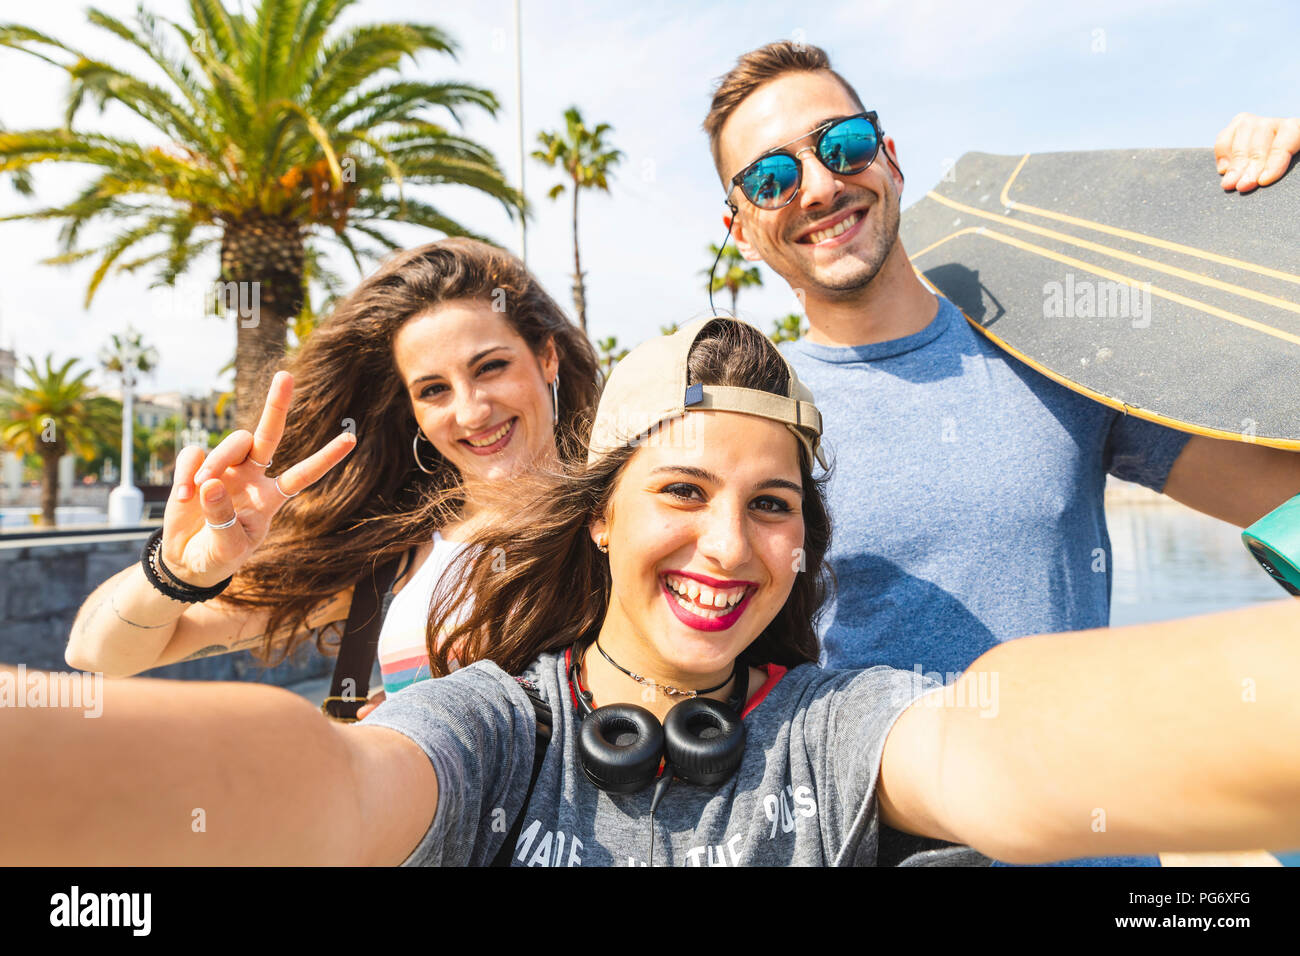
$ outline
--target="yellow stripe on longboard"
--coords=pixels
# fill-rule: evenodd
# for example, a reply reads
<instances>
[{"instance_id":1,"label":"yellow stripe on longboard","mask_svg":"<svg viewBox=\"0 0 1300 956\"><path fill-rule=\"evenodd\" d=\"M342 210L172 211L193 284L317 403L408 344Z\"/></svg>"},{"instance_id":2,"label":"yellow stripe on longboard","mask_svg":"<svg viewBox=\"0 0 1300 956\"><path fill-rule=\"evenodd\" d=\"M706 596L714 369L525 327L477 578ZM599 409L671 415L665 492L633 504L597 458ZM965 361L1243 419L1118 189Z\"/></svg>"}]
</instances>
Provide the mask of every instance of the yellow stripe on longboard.
<instances>
[{"instance_id":1,"label":"yellow stripe on longboard","mask_svg":"<svg viewBox=\"0 0 1300 956\"><path fill-rule=\"evenodd\" d=\"M1300 275L1277 270L1151 236L1015 201L1009 197L1009 189L1032 154L1025 154L1008 179L1000 194L1000 199L1005 208L1013 208L1043 217L1098 231L1137 242L1240 269L1288 282L1300 284Z\"/></svg>"},{"instance_id":2,"label":"yellow stripe on longboard","mask_svg":"<svg viewBox=\"0 0 1300 956\"><path fill-rule=\"evenodd\" d=\"M954 209L1039 235L1171 275L1195 283L1243 297L1280 309L1300 314L1300 304L1258 292L1252 289L1199 274L1085 239L1031 224L1000 214L988 212L953 200L932 191L926 195L938 202Z\"/></svg>"},{"instance_id":3,"label":"yellow stripe on longboard","mask_svg":"<svg viewBox=\"0 0 1300 956\"><path fill-rule=\"evenodd\" d=\"M1148 288L1151 294L1189 307L1292 344L1300 346L1300 335L1296 335L1243 316L1148 283L1144 283L1135 278L1035 245L986 227L976 227L972 230L963 230L928 246L923 252L927 252L957 236L969 231L1076 268L1123 284Z\"/></svg>"}]
</instances>

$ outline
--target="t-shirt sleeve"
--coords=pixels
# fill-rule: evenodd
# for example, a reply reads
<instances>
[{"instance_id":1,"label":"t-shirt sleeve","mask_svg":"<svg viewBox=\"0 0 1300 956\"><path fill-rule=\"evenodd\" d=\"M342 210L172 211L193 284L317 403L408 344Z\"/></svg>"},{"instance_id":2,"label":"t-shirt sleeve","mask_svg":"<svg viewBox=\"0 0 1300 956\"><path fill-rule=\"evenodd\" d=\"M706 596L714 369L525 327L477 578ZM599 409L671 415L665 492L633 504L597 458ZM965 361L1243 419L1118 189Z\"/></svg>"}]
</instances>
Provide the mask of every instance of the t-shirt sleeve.
<instances>
[{"instance_id":1,"label":"t-shirt sleeve","mask_svg":"<svg viewBox=\"0 0 1300 956\"><path fill-rule=\"evenodd\" d=\"M871 667L837 684L830 694L817 694L824 709L824 720L811 720L804 723L810 752L814 756L818 795L825 841L835 852L835 865L869 865L877 862L882 837L876 795L885 740L897 719L916 699L940 684L919 674L888 667ZM953 846L939 841L926 841L901 853L891 844L888 863L897 865L923 851ZM952 863L977 862L980 858L967 848L955 848L961 859L953 858Z\"/></svg>"},{"instance_id":2,"label":"t-shirt sleeve","mask_svg":"<svg viewBox=\"0 0 1300 956\"><path fill-rule=\"evenodd\" d=\"M1112 422L1105 448L1106 471L1121 479L1139 484L1158 492L1162 492L1170 470L1189 439L1190 434L1125 414L1116 414Z\"/></svg>"},{"instance_id":3,"label":"t-shirt sleeve","mask_svg":"<svg viewBox=\"0 0 1300 956\"><path fill-rule=\"evenodd\" d=\"M403 865L480 866L490 864L516 817L522 812L535 754L535 713L529 700L515 680L489 661L481 661L441 678L419 681L387 699L361 723L393 729L413 740L429 757L438 781L438 806L427 832Z\"/></svg>"}]
</instances>

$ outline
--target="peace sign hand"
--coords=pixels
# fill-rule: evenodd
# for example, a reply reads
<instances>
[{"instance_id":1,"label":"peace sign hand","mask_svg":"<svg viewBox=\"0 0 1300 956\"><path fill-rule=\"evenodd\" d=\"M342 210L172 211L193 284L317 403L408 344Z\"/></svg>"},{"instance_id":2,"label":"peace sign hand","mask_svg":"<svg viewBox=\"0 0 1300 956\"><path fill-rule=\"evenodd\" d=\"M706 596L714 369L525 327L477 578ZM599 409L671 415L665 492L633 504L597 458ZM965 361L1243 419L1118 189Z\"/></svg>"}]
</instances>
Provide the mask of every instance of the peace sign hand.
<instances>
[{"instance_id":1,"label":"peace sign hand","mask_svg":"<svg viewBox=\"0 0 1300 956\"><path fill-rule=\"evenodd\" d=\"M180 580L196 587L207 587L223 581L245 563L267 535L273 515L289 499L318 480L350 453L357 443L353 433L343 432L314 454L271 478L266 474L283 434L293 388L292 376L282 370L274 376L255 434L243 429L230 433L210 454L193 445L177 455L172 492L164 514L162 549L163 562Z\"/></svg>"}]
</instances>

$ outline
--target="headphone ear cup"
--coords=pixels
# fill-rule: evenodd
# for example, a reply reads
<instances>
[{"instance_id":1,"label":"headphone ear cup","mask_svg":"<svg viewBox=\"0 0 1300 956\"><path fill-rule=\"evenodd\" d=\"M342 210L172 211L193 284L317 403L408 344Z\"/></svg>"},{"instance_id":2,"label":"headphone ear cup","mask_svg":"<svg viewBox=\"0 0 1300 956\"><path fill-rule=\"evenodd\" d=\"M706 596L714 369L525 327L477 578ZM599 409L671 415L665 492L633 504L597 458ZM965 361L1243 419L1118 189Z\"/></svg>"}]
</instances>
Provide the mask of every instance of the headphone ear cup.
<instances>
[{"instance_id":1,"label":"headphone ear cup","mask_svg":"<svg viewBox=\"0 0 1300 956\"><path fill-rule=\"evenodd\" d=\"M696 697L677 704L668 714L664 722L666 758L672 765L677 776L690 783L703 786L717 786L726 781L737 769L743 756L745 743L745 728L743 722L733 710L711 699Z\"/></svg>"},{"instance_id":2,"label":"headphone ear cup","mask_svg":"<svg viewBox=\"0 0 1300 956\"><path fill-rule=\"evenodd\" d=\"M617 704L597 708L583 718L579 735L579 753L584 773L596 787L611 793L631 793L650 785L655 778L664 750L664 731L656 717L650 711L635 705Z\"/></svg>"}]
</instances>

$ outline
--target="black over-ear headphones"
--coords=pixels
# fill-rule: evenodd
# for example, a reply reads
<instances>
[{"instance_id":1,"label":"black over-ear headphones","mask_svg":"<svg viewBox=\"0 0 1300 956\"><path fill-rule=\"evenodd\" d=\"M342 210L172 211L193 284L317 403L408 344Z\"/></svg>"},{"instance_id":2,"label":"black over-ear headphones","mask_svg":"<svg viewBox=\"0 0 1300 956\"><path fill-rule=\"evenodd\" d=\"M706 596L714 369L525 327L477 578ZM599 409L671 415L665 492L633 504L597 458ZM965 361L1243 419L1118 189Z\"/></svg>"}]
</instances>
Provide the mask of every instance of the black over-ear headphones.
<instances>
[{"instance_id":1,"label":"black over-ear headphones","mask_svg":"<svg viewBox=\"0 0 1300 956\"><path fill-rule=\"evenodd\" d=\"M692 697L673 706L662 725L651 711L636 705L616 704L592 708L590 692L583 690L578 679L582 654L576 642L569 650L569 678L583 718L577 748L584 773L596 787L607 792L624 794L638 791L654 783L661 757L666 763L662 780L667 781L674 775L689 783L714 787L726 781L737 769L744 754L745 728L740 715L748 696L748 668L737 661L735 672L735 688L726 705L705 697Z\"/></svg>"}]
</instances>

